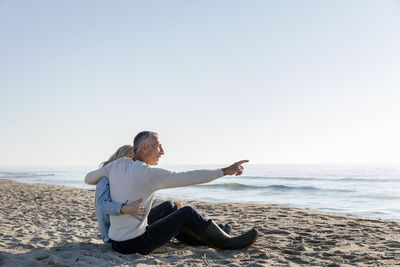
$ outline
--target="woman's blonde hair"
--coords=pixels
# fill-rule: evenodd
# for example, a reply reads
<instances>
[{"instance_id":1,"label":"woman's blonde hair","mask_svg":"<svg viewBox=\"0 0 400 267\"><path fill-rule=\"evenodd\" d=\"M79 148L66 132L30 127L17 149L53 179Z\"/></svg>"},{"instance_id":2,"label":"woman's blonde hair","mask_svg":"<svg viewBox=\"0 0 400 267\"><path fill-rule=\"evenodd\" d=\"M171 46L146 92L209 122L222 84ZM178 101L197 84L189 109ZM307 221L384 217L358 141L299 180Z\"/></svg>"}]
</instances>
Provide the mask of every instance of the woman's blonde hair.
<instances>
[{"instance_id":1,"label":"woman's blonde hair","mask_svg":"<svg viewBox=\"0 0 400 267\"><path fill-rule=\"evenodd\" d=\"M124 145L117 149L117 151L113 154L112 154L108 160L101 163L100 166L101 167L102 167L115 160L120 158L127 157L133 157L134 153L133 146L131 145Z\"/></svg>"}]
</instances>

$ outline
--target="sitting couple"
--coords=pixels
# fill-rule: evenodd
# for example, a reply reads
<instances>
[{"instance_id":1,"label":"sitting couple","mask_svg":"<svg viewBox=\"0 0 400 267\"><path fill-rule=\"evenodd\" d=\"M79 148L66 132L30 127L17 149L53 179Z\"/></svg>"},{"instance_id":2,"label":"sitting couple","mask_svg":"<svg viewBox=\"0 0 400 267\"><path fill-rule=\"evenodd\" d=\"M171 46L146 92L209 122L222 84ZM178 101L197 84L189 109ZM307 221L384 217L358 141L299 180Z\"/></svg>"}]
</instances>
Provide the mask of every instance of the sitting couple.
<instances>
[{"instance_id":1,"label":"sitting couple","mask_svg":"<svg viewBox=\"0 0 400 267\"><path fill-rule=\"evenodd\" d=\"M185 172L172 172L164 169L151 167L158 164L158 160L164 153L156 132L145 131L140 133L134 138L133 155L129 153L129 146L125 146L120 149L107 161L103 163L101 168L87 174L85 182L89 184L97 184L96 193L96 213L104 242L111 242L112 247L115 251L125 254L136 253L147 254L164 244L174 237L190 244L202 244L221 249L239 249L251 246L257 238L257 231L253 229L236 237L232 237L228 234L230 226L220 227L210 220L206 219L193 208L188 206L181 207L180 203L174 203L166 201L158 205L152 205L155 191L162 189L206 183L226 175L241 175L243 171L242 164L248 162L247 160L235 163L228 167L214 170L197 170ZM140 202L142 207L137 206Z\"/></svg>"}]
</instances>

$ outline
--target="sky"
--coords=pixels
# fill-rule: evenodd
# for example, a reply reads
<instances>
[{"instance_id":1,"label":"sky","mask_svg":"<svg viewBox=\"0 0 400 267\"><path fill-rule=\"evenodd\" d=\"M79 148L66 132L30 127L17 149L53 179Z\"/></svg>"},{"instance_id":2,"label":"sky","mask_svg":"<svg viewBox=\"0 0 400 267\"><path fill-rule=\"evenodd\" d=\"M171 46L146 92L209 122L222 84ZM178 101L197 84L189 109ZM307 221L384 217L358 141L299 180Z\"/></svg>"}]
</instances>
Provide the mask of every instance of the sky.
<instances>
[{"instance_id":1,"label":"sky","mask_svg":"<svg viewBox=\"0 0 400 267\"><path fill-rule=\"evenodd\" d=\"M252 164L325 163L400 163L400 145L400 3L396 1L341 0L335 1L160 1L56 1L0 0L0 166L96 166L110 156L119 146L130 143L140 130L158 131L165 153L159 163L166 164L224 164L247 158Z\"/></svg>"}]
</instances>

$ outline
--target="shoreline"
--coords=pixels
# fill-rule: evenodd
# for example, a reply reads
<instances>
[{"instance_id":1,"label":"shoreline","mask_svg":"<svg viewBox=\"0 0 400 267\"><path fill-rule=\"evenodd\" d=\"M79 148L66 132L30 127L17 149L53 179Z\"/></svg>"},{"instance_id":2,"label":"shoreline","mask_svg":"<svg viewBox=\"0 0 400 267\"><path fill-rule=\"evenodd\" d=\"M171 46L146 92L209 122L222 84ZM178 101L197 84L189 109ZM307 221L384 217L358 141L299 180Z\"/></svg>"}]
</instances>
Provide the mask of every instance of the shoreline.
<instances>
[{"instance_id":1,"label":"shoreline","mask_svg":"<svg viewBox=\"0 0 400 267\"><path fill-rule=\"evenodd\" d=\"M101 240L94 211L94 190L80 189L58 185L21 183L9 180L0 180L1 199L0 216L2 223L0 227L0 266L43 266L47 265L66 266L115 266L124 265L131 266L139 264L148 265L174 265L185 264L192 265L241 266L245 265L290 266L302 265L335 266L357 265L362 266L395 265L400 262L400 223L395 221L373 219L337 213L289 207L272 204L252 204L217 202L204 202L180 199L183 204L193 206L208 218L212 219L219 223L229 223L232 227L232 234L235 235L253 227L259 231L259 236L252 248L243 250L222 251L202 246L195 247L173 240L148 255L123 255L111 250L110 245L104 245Z\"/></svg>"},{"instance_id":2,"label":"shoreline","mask_svg":"<svg viewBox=\"0 0 400 267\"><path fill-rule=\"evenodd\" d=\"M400 217L387 218L386 214L373 216L355 211L354 212L348 211L348 212L337 209L333 209L329 207L309 207L301 205L291 204L285 204L275 203L260 201L259 202L255 201L239 201L235 202L223 200L217 200L213 199L203 200L195 197L191 198L187 198L171 197L164 193L156 194L156 198L167 199L173 199L177 201L185 202L190 201L200 202L217 203L215 204L222 203L243 204L247 204L251 205L253 204L260 205L274 205L286 207L295 208L325 212L343 215L354 216L363 218L367 219L387 221L400 222ZM7 180L14 181L19 183L34 184L52 185L59 186L63 186L76 189L82 189L86 190L95 191L94 186L83 187L65 184L52 183L44 182L37 182L21 181L18 179L11 179L5 178L0 180Z\"/></svg>"}]
</instances>

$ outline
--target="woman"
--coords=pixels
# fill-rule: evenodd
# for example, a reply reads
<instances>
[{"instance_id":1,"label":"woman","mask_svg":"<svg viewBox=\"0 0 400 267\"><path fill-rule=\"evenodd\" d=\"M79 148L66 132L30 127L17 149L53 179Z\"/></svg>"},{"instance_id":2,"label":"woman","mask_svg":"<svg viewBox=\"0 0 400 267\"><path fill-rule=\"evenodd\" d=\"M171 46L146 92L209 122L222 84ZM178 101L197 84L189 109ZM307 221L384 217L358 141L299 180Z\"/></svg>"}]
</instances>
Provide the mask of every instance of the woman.
<instances>
[{"instance_id":1,"label":"woman","mask_svg":"<svg viewBox=\"0 0 400 267\"><path fill-rule=\"evenodd\" d=\"M144 207L139 206L142 200L140 199L128 205L122 203L111 201L110 192L109 181L107 177L102 177L96 185L95 202L95 210L101 235L104 243L109 243L110 239L108 236L108 232L110 225L110 220L109 216L112 215L129 214L141 221L145 213ZM150 225L156 221L168 215L174 211L182 207L182 203L178 202L164 201L160 199L155 199L152 204L152 208L148 216L148 224ZM109 159L101 163L100 168L115 160L126 157L131 158L133 157L133 145L124 145L117 149L115 153L111 155ZM188 231L183 230L182 232L175 237L179 240L194 245L205 244L193 234ZM229 234L231 229L230 225L228 224L223 225L219 224L219 227Z\"/></svg>"}]
</instances>

